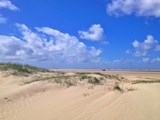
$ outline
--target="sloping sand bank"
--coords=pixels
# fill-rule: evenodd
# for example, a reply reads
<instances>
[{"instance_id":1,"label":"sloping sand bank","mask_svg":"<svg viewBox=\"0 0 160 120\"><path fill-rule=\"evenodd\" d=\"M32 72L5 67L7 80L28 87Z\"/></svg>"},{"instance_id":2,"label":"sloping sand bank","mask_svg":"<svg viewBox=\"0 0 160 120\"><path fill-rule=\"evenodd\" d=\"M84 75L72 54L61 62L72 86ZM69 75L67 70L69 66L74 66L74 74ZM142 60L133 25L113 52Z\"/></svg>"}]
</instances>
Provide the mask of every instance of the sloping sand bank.
<instances>
[{"instance_id":1,"label":"sloping sand bank","mask_svg":"<svg viewBox=\"0 0 160 120\"><path fill-rule=\"evenodd\" d=\"M80 85L68 87L64 87L54 83L44 82L38 81L30 84L22 85L20 84L27 78L10 76L8 77L4 77L1 74L0 81L0 120L160 120L160 83L143 83L133 84L127 83L123 86L126 86L133 89L123 92L116 90L110 90L104 85L95 85L95 86L87 84ZM126 72L114 72L110 71L109 74L120 74L128 79L132 81L143 79L149 80L160 78L160 74L152 72L152 73Z\"/></svg>"}]
</instances>

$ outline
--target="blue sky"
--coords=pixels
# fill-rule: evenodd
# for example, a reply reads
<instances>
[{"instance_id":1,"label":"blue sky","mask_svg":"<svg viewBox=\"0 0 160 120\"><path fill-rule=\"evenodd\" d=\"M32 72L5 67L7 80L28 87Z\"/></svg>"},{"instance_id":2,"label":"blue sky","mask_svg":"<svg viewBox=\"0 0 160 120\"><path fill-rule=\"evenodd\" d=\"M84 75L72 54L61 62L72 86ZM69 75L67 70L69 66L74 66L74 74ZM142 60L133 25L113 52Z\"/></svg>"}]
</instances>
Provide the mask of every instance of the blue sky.
<instances>
[{"instance_id":1,"label":"blue sky","mask_svg":"<svg viewBox=\"0 0 160 120\"><path fill-rule=\"evenodd\" d=\"M160 69L160 5L160 1L156 0L113 0L44 0L46 1L38 0L0 0L0 62L12 62L29 64L48 68L103 68L136 69Z\"/></svg>"}]
</instances>

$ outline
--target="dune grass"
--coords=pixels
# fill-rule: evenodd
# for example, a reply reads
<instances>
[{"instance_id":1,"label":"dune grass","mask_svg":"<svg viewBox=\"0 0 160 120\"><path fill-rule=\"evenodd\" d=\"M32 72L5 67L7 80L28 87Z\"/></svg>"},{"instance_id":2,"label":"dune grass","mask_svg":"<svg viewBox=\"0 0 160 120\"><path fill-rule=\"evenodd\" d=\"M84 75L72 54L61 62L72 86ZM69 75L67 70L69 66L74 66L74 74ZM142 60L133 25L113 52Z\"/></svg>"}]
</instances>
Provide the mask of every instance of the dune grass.
<instances>
[{"instance_id":1,"label":"dune grass","mask_svg":"<svg viewBox=\"0 0 160 120\"><path fill-rule=\"evenodd\" d=\"M68 87L72 86L76 86L77 84L81 82L85 82L92 85L102 85L106 83L108 81L112 81L113 78L113 81L118 80L116 81L120 81L121 77L116 75L109 75L98 73L88 73L90 72L82 73L78 73L80 72L71 75L65 74L67 73L55 71L54 73L50 74L48 75L50 76L42 75L41 76L34 78L35 79L29 81L25 81L24 84L30 84L34 82L42 81L42 82L46 81L59 84L63 86L67 86Z\"/></svg>"},{"instance_id":2,"label":"dune grass","mask_svg":"<svg viewBox=\"0 0 160 120\"><path fill-rule=\"evenodd\" d=\"M124 78L118 75L114 75L104 74L97 72L77 72L72 75L69 75L64 72L60 71L52 71L45 69L39 68L32 66L28 65L24 65L11 63L0 63L0 71L7 71L5 72L9 75L20 76L28 76L31 74L32 74L32 78L31 80L27 80L24 82L24 86L26 84L30 84L34 82L43 81L41 82L46 81L56 83L63 85L66 85L67 87L74 86L78 84L78 82L85 82L89 84L96 85L101 85L105 83L109 80L110 81L118 80L119 81L124 80ZM117 89L118 91L118 87L114 89ZM38 73L39 74L34 74L34 73ZM39 73L40 71L40 75Z\"/></svg>"},{"instance_id":3,"label":"dune grass","mask_svg":"<svg viewBox=\"0 0 160 120\"><path fill-rule=\"evenodd\" d=\"M135 80L137 81L132 81L132 84L147 84L156 83L160 83L160 80L149 80L151 81L147 80Z\"/></svg>"},{"instance_id":4,"label":"dune grass","mask_svg":"<svg viewBox=\"0 0 160 120\"><path fill-rule=\"evenodd\" d=\"M0 71L10 71L11 76L12 75L19 76L25 76L29 74L31 74L37 72L47 72L48 70L40 68L39 68L32 66L28 65L24 65L13 63L0 63Z\"/></svg>"},{"instance_id":5,"label":"dune grass","mask_svg":"<svg viewBox=\"0 0 160 120\"><path fill-rule=\"evenodd\" d=\"M104 74L99 72L79 72L76 74L81 76L81 79L85 79L91 77L88 75L92 75L93 74L101 76L101 78L101 80L103 76L103 78L112 79L121 80L125 80L125 78L121 76L117 75Z\"/></svg>"},{"instance_id":6,"label":"dune grass","mask_svg":"<svg viewBox=\"0 0 160 120\"><path fill-rule=\"evenodd\" d=\"M122 92L123 92L123 89L117 82L114 87L114 91L115 90Z\"/></svg>"}]
</instances>

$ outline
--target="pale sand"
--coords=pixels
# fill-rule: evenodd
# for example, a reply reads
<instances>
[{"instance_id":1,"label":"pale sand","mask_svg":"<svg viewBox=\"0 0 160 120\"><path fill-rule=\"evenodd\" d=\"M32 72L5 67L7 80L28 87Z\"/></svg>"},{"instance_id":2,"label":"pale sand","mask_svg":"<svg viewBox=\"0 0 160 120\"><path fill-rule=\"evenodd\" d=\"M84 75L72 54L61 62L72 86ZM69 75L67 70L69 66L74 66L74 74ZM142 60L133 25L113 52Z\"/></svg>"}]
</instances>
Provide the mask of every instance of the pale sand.
<instances>
[{"instance_id":1,"label":"pale sand","mask_svg":"<svg viewBox=\"0 0 160 120\"><path fill-rule=\"evenodd\" d=\"M133 88L136 90L130 91L122 92L110 90L104 85L91 86L87 84L83 85L72 86L68 88L58 85L54 83L42 82L35 82L31 84L21 85L25 80L31 78L18 77L12 76L6 77L0 72L0 120L160 120L160 83L140 84L136 84L124 83L125 87ZM155 80L160 79L160 72L145 72L123 71L106 71L101 73L114 74L119 74L131 81L138 80Z\"/></svg>"}]
</instances>

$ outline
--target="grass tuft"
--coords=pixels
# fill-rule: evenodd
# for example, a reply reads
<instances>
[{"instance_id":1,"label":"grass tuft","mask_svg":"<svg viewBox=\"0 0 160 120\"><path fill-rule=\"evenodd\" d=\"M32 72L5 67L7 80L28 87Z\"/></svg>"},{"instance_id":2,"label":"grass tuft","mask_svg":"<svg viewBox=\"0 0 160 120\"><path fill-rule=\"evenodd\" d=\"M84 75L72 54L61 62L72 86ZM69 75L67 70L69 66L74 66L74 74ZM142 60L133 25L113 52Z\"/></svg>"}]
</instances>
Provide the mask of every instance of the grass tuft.
<instances>
[{"instance_id":1,"label":"grass tuft","mask_svg":"<svg viewBox=\"0 0 160 120\"><path fill-rule=\"evenodd\" d=\"M29 74L37 72L46 72L50 70L43 69L28 65L24 65L13 63L0 63L0 70L3 71L10 71L11 75L20 76L27 76Z\"/></svg>"},{"instance_id":2,"label":"grass tuft","mask_svg":"<svg viewBox=\"0 0 160 120\"><path fill-rule=\"evenodd\" d=\"M139 83L145 84L158 83L160 83L160 80L151 80L153 81L149 80L151 81L145 80L135 80L137 81L132 81L132 84L141 84Z\"/></svg>"},{"instance_id":3,"label":"grass tuft","mask_svg":"<svg viewBox=\"0 0 160 120\"><path fill-rule=\"evenodd\" d=\"M121 88L119 84L117 84L114 86L114 90L116 90L122 92L123 92L122 86Z\"/></svg>"},{"instance_id":4,"label":"grass tuft","mask_svg":"<svg viewBox=\"0 0 160 120\"><path fill-rule=\"evenodd\" d=\"M88 83L96 85L101 84L101 80L99 78L95 77L94 77L90 79L88 79Z\"/></svg>"}]
</instances>

